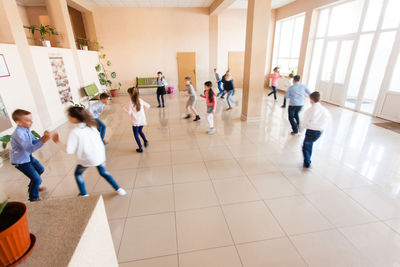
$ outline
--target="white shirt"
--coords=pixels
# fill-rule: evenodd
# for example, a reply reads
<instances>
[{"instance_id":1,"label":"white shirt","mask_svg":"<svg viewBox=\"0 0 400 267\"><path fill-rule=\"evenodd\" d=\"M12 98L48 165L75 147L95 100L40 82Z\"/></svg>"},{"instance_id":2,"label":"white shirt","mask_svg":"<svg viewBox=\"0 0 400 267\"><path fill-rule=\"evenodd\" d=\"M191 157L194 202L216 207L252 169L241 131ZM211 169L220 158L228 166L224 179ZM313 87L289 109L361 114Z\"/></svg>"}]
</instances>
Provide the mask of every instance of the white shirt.
<instances>
[{"instance_id":1,"label":"white shirt","mask_svg":"<svg viewBox=\"0 0 400 267\"><path fill-rule=\"evenodd\" d=\"M93 127L89 127L84 123L79 123L79 125L71 131L70 135L69 135L66 147L66 152L69 154L76 154L78 159L78 164L87 167L94 166L98 166L104 163L106 158L105 155L105 149L98 130Z\"/></svg>"},{"instance_id":2,"label":"white shirt","mask_svg":"<svg viewBox=\"0 0 400 267\"><path fill-rule=\"evenodd\" d=\"M149 104L141 99L139 99L141 106L140 110L138 112L137 110L133 103L130 100L130 103L124 108L125 110L130 116L132 123L133 126L143 126L147 125L147 122L145 112L150 106Z\"/></svg>"},{"instance_id":3,"label":"white shirt","mask_svg":"<svg viewBox=\"0 0 400 267\"><path fill-rule=\"evenodd\" d=\"M324 131L327 126L330 120L330 115L327 109L324 107L319 103L314 103L311 107L304 112L304 115L302 120L300 124L300 130L301 132L307 129L319 131Z\"/></svg>"}]
</instances>

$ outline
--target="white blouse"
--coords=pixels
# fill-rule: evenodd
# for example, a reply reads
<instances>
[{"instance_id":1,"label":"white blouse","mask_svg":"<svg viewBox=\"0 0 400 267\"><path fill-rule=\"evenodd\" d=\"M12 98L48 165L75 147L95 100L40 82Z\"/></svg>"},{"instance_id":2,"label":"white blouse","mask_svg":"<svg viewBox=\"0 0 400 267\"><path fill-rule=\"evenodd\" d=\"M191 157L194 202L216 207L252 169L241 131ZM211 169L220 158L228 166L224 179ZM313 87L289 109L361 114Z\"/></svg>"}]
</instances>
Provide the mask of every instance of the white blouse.
<instances>
[{"instance_id":1,"label":"white blouse","mask_svg":"<svg viewBox=\"0 0 400 267\"><path fill-rule=\"evenodd\" d=\"M130 101L124 108L125 110L130 116L132 123L133 126L143 126L147 125L146 114L145 116L145 111L150 108L150 104L149 104L140 98L139 100L141 105L141 107L139 111L138 112L134 104Z\"/></svg>"}]
</instances>

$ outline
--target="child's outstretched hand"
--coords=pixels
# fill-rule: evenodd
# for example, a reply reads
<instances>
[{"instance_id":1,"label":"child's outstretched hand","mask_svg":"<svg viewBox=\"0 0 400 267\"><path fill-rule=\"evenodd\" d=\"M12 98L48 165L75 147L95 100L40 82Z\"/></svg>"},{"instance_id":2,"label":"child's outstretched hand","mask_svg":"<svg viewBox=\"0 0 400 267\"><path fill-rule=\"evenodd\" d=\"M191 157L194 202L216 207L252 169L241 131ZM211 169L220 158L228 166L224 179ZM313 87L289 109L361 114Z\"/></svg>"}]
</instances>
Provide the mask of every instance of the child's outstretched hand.
<instances>
[{"instance_id":1,"label":"child's outstretched hand","mask_svg":"<svg viewBox=\"0 0 400 267\"><path fill-rule=\"evenodd\" d=\"M51 133L50 132L46 130L41 138L41 141L44 143L48 141L48 139L49 141L51 137Z\"/></svg>"},{"instance_id":2,"label":"child's outstretched hand","mask_svg":"<svg viewBox=\"0 0 400 267\"><path fill-rule=\"evenodd\" d=\"M52 138L53 142L58 143L59 143L59 134L56 132L54 132Z\"/></svg>"}]
</instances>

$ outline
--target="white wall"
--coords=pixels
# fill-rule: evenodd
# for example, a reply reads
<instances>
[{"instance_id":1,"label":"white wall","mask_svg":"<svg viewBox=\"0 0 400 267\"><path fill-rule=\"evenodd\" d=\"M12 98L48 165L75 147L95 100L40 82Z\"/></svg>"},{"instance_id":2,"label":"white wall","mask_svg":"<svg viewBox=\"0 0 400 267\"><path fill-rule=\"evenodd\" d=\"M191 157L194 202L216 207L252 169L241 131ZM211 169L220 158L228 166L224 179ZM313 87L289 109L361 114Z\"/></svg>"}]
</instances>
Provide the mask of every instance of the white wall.
<instances>
[{"instance_id":1,"label":"white wall","mask_svg":"<svg viewBox=\"0 0 400 267\"><path fill-rule=\"evenodd\" d=\"M100 91L101 91L103 86L101 86L97 77L97 73L95 70L95 66L100 63L99 62L99 57L98 52L94 51L91 51L77 50L80 66L82 73L84 86L86 86L95 83Z\"/></svg>"}]
</instances>

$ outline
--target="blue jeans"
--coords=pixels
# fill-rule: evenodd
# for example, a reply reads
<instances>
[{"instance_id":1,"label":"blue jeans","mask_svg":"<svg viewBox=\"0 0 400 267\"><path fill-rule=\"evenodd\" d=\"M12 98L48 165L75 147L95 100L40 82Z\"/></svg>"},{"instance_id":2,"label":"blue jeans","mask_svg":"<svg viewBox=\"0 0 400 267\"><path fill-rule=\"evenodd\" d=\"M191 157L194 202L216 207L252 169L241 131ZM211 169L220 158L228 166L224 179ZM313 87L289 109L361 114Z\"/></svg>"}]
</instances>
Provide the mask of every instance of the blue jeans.
<instances>
[{"instance_id":1,"label":"blue jeans","mask_svg":"<svg viewBox=\"0 0 400 267\"><path fill-rule=\"evenodd\" d=\"M100 132L101 139L104 141L104 139L106 131L106 126L100 119L96 118L96 120L99 132Z\"/></svg>"},{"instance_id":2,"label":"blue jeans","mask_svg":"<svg viewBox=\"0 0 400 267\"><path fill-rule=\"evenodd\" d=\"M218 81L218 85L219 95L221 95L223 97L225 94L225 92L223 88L222 87L222 81Z\"/></svg>"},{"instance_id":3,"label":"blue jeans","mask_svg":"<svg viewBox=\"0 0 400 267\"><path fill-rule=\"evenodd\" d=\"M290 106L289 104L288 113L288 118L292 128L293 133L298 133L298 128L300 124L299 114L300 110L301 112L302 106Z\"/></svg>"},{"instance_id":4,"label":"blue jeans","mask_svg":"<svg viewBox=\"0 0 400 267\"><path fill-rule=\"evenodd\" d=\"M232 103L236 103L237 101L233 99L231 99L231 97L234 93L234 89L229 91L228 90L226 101L227 99L227 102L230 109L232 107Z\"/></svg>"},{"instance_id":5,"label":"blue jeans","mask_svg":"<svg viewBox=\"0 0 400 267\"><path fill-rule=\"evenodd\" d=\"M88 168L78 164L75 170L75 176L76 180L80 193L80 195L87 195L87 192L85 187L85 183L82 175L84 171ZM100 164L102 165L96 166L96 167L100 175L116 190L120 188L116 181L113 178L107 171L105 168L105 164Z\"/></svg>"},{"instance_id":6,"label":"blue jeans","mask_svg":"<svg viewBox=\"0 0 400 267\"><path fill-rule=\"evenodd\" d=\"M268 94L269 97L271 94L274 94L274 99L276 100L277 99L276 94L277 90L276 86L271 86L273 90L273 91Z\"/></svg>"},{"instance_id":7,"label":"blue jeans","mask_svg":"<svg viewBox=\"0 0 400 267\"><path fill-rule=\"evenodd\" d=\"M318 140L322 133L321 131L311 130L307 129L306 134L303 144L302 150L304 159L304 163L303 166L307 168L310 167L311 162L310 158L311 159L313 144L316 140Z\"/></svg>"},{"instance_id":8,"label":"blue jeans","mask_svg":"<svg viewBox=\"0 0 400 267\"><path fill-rule=\"evenodd\" d=\"M42 182L42 180L40 176L44 171L45 169L42 164L31 155L30 157L31 161L26 163L20 164L15 165L16 168L27 176L30 180L29 187L28 185L29 199L31 201L35 201L39 199L39 187Z\"/></svg>"},{"instance_id":9,"label":"blue jeans","mask_svg":"<svg viewBox=\"0 0 400 267\"><path fill-rule=\"evenodd\" d=\"M142 141L147 142L147 140L142 130L143 130L143 126L132 126L132 131L133 129L134 136L139 148L142 149L142 146L141 141L139 137L140 134L140 137L144 140Z\"/></svg>"}]
</instances>

